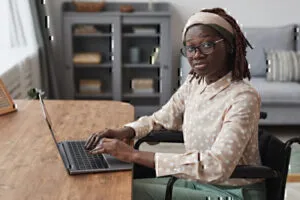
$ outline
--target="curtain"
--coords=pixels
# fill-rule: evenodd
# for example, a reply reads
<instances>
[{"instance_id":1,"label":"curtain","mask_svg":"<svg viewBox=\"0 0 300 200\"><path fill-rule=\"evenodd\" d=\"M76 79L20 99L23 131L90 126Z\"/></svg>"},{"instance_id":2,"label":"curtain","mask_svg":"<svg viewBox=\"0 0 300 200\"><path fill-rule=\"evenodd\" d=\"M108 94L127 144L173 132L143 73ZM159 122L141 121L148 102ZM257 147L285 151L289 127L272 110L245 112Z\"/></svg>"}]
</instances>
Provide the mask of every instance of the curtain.
<instances>
[{"instance_id":1,"label":"curtain","mask_svg":"<svg viewBox=\"0 0 300 200\"><path fill-rule=\"evenodd\" d=\"M46 27L46 22L45 18L47 15L45 7L41 0L26 0L24 1L29 1L29 4L32 16L34 28L38 46L40 58L42 82L43 87L42 90L44 90L46 95L48 98L59 99L60 97L59 93L58 88L57 78L55 74L55 66L54 68L55 58L53 52L53 47L49 38L49 31Z\"/></svg>"},{"instance_id":2,"label":"curtain","mask_svg":"<svg viewBox=\"0 0 300 200\"><path fill-rule=\"evenodd\" d=\"M9 20L11 24L10 27L10 40L11 48L17 48L29 46L28 45L26 41L26 38L24 30L24 25L27 29L28 35L31 35L32 37L26 37L31 39L33 38L32 29L32 23L24 21L27 17L27 19L31 17L30 13L25 13L25 17L22 19L20 15L24 13L24 9L22 10L19 9L21 5L20 4L24 5L25 1L19 2L15 0L10 0L9 3L9 14L10 20ZM35 45L36 47L35 41L30 44L33 49ZM26 8L25 11L26 12Z\"/></svg>"},{"instance_id":3,"label":"curtain","mask_svg":"<svg viewBox=\"0 0 300 200\"><path fill-rule=\"evenodd\" d=\"M8 0L3 0L2 2L1 0L0 12L0 16L1 18L0 23L0 27L2 27L2 29L0 32L0 57L2 64L1 62L0 69L0 75L6 70L6 66L8 61L8 59L4 60L6 58L8 54L7 49L11 48L10 47L10 43L9 38L10 40L9 33L9 14L8 9L9 11L9 5Z\"/></svg>"},{"instance_id":4,"label":"curtain","mask_svg":"<svg viewBox=\"0 0 300 200\"><path fill-rule=\"evenodd\" d=\"M55 61L53 56L51 42L49 39L49 33L47 28L45 28L45 18L46 14L42 0L1 0L0 13L1 18L0 23L2 29L0 32L0 58L2 62L0 69L0 74L5 83L8 87L12 86L12 93L15 93L15 97L26 98L26 94L29 87L38 87L45 91L47 98L59 98L57 83L54 66ZM13 85L18 85L18 88L14 89Z\"/></svg>"}]
</instances>

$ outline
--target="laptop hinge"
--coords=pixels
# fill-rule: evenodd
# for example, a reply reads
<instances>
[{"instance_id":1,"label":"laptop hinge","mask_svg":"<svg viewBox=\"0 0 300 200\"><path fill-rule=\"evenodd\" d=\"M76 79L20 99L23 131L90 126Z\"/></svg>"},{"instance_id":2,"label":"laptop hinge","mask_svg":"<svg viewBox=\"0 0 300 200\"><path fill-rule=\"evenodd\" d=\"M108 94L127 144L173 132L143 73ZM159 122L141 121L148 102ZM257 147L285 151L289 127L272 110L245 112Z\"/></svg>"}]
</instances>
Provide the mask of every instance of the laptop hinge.
<instances>
[{"instance_id":1,"label":"laptop hinge","mask_svg":"<svg viewBox=\"0 0 300 200\"><path fill-rule=\"evenodd\" d=\"M65 146L64 148L64 143L58 143L58 146L60 154L66 168L67 169L71 169L72 167L71 163L70 162L66 153Z\"/></svg>"}]
</instances>

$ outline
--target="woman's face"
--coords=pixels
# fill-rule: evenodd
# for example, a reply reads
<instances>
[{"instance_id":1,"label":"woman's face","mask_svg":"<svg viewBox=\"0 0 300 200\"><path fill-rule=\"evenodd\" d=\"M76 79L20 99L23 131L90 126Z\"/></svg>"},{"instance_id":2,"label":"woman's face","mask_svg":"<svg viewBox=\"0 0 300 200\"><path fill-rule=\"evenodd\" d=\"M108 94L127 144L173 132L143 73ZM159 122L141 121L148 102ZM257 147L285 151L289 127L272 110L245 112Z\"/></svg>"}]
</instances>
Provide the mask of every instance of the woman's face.
<instances>
[{"instance_id":1,"label":"woman's face","mask_svg":"<svg viewBox=\"0 0 300 200\"><path fill-rule=\"evenodd\" d=\"M227 50L225 43L225 39L224 39L215 44L214 49L211 54L204 54L198 49L193 53L188 53L187 57L189 62L191 66L198 75L203 76L212 76L217 75L221 72L224 72L224 70L228 70L227 61ZM203 25L197 25L190 27L186 33L185 39L186 47L190 49L194 47L199 47L203 42L214 42L222 39L215 30L207 26Z\"/></svg>"}]
</instances>

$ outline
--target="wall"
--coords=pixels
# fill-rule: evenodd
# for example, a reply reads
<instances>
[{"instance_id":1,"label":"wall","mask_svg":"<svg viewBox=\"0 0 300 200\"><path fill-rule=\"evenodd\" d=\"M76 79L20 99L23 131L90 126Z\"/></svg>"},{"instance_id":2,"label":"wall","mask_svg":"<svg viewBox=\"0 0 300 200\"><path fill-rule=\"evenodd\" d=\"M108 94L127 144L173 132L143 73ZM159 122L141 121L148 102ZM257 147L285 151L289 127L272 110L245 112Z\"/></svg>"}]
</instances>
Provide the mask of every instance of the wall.
<instances>
[{"instance_id":1,"label":"wall","mask_svg":"<svg viewBox=\"0 0 300 200\"><path fill-rule=\"evenodd\" d=\"M181 43L180 39L181 37L181 31L185 22L191 14L204 8L221 7L225 9L238 20L238 23L244 27L278 26L294 23L300 23L300 0L246 0L195 0L166 0L163 2L169 2L172 6L173 15L172 18L172 36L173 45L172 43L173 57L173 67L176 68L179 66L179 50ZM62 61L61 30L61 4L65 0L46 0L51 18L51 31L54 36L54 41L55 55L58 60ZM63 82L63 78L62 65L58 64L57 73L62 84ZM146 2L142 0L131 0L131 2ZM118 0L117 2L130 2L130 0ZM112 0L105 0L108 2L116 2ZM174 85L176 80L175 81L176 74L174 74ZM157 0L153 0L153 2L160 2Z\"/></svg>"}]
</instances>

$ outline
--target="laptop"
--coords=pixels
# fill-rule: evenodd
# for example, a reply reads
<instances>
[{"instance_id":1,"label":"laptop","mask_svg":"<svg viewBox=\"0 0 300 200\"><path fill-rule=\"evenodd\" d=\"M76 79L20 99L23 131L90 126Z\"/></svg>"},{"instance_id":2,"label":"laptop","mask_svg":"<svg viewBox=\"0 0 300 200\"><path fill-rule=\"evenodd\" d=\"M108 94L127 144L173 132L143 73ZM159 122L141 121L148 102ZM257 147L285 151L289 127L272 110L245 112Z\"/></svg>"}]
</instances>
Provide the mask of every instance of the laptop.
<instances>
[{"instance_id":1,"label":"laptop","mask_svg":"<svg viewBox=\"0 0 300 200\"><path fill-rule=\"evenodd\" d=\"M86 151L84 147L85 141L67 141L57 142L54 132L51 120L46 108L45 104L42 98L42 94L39 92L39 99L42 110L43 115L51 133L53 139L65 166L66 169L70 175L92 173L98 173L103 172L118 171L131 170L133 165L130 163L123 162L119 160L114 157L107 154L100 154L94 155L90 154Z\"/></svg>"}]
</instances>

